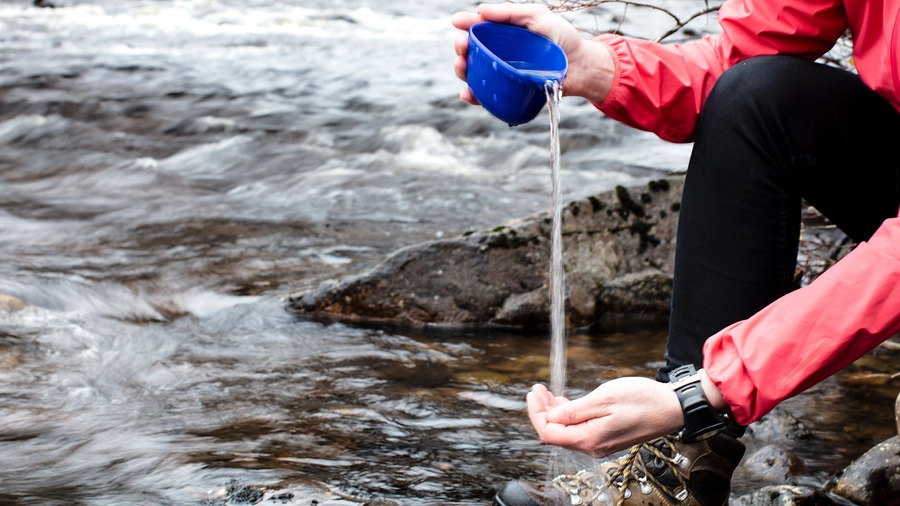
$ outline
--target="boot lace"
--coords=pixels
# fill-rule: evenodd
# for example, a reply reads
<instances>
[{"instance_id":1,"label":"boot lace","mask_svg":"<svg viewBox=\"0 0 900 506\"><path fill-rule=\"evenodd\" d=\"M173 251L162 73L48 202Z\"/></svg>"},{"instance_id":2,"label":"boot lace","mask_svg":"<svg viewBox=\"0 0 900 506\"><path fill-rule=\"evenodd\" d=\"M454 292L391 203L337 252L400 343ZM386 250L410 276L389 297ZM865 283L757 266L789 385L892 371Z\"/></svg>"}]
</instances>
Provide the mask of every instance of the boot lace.
<instances>
[{"instance_id":1,"label":"boot lace","mask_svg":"<svg viewBox=\"0 0 900 506\"><path fill-rule=\"evenodd\" d=\"M594 500L599 499L605 502L607 499L604 490L600 484L596 485L592 484L591 479L595 476L592 472L585 470L580 470L574 475L569 475L565 474L557 476L552 482L552 486L569 496L570 501L573 506L590 505Z\"/></svg>"},{"instance_id":2,"label":"boot lace","mask_svg":"<svg viewBox=\"0 0 900 506\"><path fill-rule=\"evenodd\" d=\"M591 505L596 499L608 503L608 496L604 490L604 486L617 489L620 494L615 506L624 506L626 500L632 496L628 486L637 483L644 494L650 494L654 486L663 490L682 504L690 504L690 494L680 468L688 462L686 458L680 454L669 437L663 437L641 444L633 446L626 455L619 459L620 465L609 474L608 481L602 484L594 484L591 480L596 476L587 470L582 470L574 475L560 475L553 480L552 485L557 489L568 495L572 506ZM679 486L673 491L668 490L645 471L642 450L644 450L666 465L679 482ZM660 446L669 450L668 454Z\"/></svg>"}]
</instances>

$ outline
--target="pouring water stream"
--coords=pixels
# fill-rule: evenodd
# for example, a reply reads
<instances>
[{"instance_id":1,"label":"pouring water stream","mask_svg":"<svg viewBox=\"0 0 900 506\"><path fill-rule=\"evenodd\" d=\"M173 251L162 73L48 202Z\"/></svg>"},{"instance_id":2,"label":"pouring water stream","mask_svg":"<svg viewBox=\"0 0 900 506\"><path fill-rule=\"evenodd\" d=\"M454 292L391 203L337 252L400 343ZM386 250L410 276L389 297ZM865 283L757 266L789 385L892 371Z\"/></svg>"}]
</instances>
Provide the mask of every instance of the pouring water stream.
<instances>
[{"instance_id":1,"label":"pouring water stream","mask_svg":"<svg viewBox=\"0 0 900 506\"><path fill-rule=\"evenodd\" d=\"M551 256L549 277L550 281L551 337L550 370L550 389L555 397L565 397L567 358L567 347L565 313L565 274L563 262L561 182L559 129L560 115L560 102L562 87L559 82L548 80L545 84L550 120L551 202ZM554 447L551 454L549 470L552 476L558 475L562 470L567 452L562 448Z\"/></svg>"},{"instance_id":2,"label":"pouring water stream","mask_svg":"<svg viewBox=\"0 0 900 506\"><path fill-rule=\"evenodd\" d=\"M565 395L566 379L566 334L564 305L565 307L565 275L563 266L562 219L559 131L561 86L558 81L547 81L545 88L547 94L550 118L551 151L550 155L551 165L551 213L552 217L550 277L551 303L551 377L550 381L551 391L557 397Z\"/></svg>"}]
</instances>

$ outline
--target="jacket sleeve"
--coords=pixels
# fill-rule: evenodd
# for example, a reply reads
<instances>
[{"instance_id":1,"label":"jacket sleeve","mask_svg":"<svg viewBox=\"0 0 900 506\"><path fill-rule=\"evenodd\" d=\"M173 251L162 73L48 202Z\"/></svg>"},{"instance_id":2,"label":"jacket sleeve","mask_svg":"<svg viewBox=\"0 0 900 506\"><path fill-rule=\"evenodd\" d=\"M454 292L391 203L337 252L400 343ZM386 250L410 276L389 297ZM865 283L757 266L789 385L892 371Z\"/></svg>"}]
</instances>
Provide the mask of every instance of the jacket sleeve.
<instances>
[{"instance_id":1,"label":"jacket sleeve","mask_svg":"<svg viewBox=\"0 0 900 506\"><path fill-rule=\"evenodd\" d=\"M814 60L829 50L848 26L842 2L838 0L728 0L717 12L722 33L715 37L709 37L683 44L664 44L610 34L598 36L595 40L607 44L613 55L616 71L612 89L605 101L594 104L608 116L636 128L653 132L665 140L676 142L687 142L693 140L698 115L718 76L731 66L750 57L777 54L788 54Z\"/></svg>"},{"instance_id":2,"label":"jacket sleeve","mask_svg":"<svg viewBox=\"0 0 900 506\"><path fill-rule=\"evenodd\" d=\"M862 244L809 285L779 299L749 319L732 325L708 339L704 347L704 367L712 380L719 388L734 413L737 422L746 425L762 417L783 400L798 394L833 374L863 355L900 330L900 218L886 220L870 240Z\"/></svg>"}]
</instances>

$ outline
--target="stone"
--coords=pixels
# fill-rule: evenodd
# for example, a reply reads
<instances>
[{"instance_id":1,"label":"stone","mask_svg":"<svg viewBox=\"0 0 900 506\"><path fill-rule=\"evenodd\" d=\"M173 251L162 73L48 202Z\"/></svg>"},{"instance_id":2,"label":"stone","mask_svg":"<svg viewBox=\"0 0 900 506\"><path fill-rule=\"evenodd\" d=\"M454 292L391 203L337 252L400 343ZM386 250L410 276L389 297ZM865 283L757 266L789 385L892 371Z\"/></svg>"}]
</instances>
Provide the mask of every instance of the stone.
<instances>
[{"instance_id":1,"label":"stone","mask_svg":"<svg viewBox=\"0 0 900 506\"><path fill-rule=\"evenodd\" d=\"M0 311L4 311L13 312L19 311L27 307L25 303L19 299L8 295L0 294Z\"/></svg>"},{"instance_id":2,"label":"stone","mask_svg":"<svg viewBox=\"0 0 900 506\"><path fill-rule=\"evenodd\" d=\"M895 404L895 418L897 426L898 432L898 436L900 436L900 394L898 394L898 396L897 400Z\"/></svg>"},{"instance_id":3,"label":"stone","mask_svg":"<svg viewBox=\"0 0 900 506\"><path fill-rule=\"evenodd\" d=\"M288 309L303 319L364 324L414 326L519 328L549 325L549 269L551 220L548 213L540 213L486 230L409 246L393 253L371 270L340 280L328 280L315 289L287 296ZM563 210L564 265L566 274L566 322L568 327L584 327L600 323L637 320L665 324L668 318L672 287L675 241L684 177L673 176L629 188L620 186L604 193L571 202ZM808 283L850 249L849 238L833 227L812 207L805 208L796 281L798 286Z\"/></svg>"},{"instance_id":4,"label":"stone","mask_svg":"<svg viewBox=\"0 0 900 506\"><path fill-rule=\"evenodd\" d=\"M791 443L809 438L812 434L803 424L787 411L780 407L777 407L762 418L748 426L746 432L747 436L769 443Z\"/></svg>"},{"instance_id":5,"label":"stone","mask_svg":"<svg viewBox=\"0 0 900 506\"><path fill-rule=\"evenodd\" d=\"M672 283L672 278L670 274L657 269L648 269L635 273L627 274L604 283L600 291L600 304L609 312L615 314L630 314L663 315L667 314L671 299Z\"/></svg>"},{"instance_id":6,"label":"stone","mask_svg":"<svg viewBox=\"0 0 900 506\"><path fill-rule=\"evenodd\" d=\"M369 271L337 281L327 281L315 289L287 297L288 308L301 318L320 321L417 326L469 327L522 327L549 324L549 298L550 216L545 212L530 217L514 220L489 230L413 245L397 251ZM618 187L602 194L571 202L563 210L564 265L566 272L566 318L568 327L584 327L610 316L625 315L665 320L669 312L677 219L684 178L675 176L632 188Z\"/></svg>"},{"instance_id":7,"label":"stone","mask_svg":"<svg viewBox=\"0 0 900 506\"><path fill-rule=\"evenodd\" d=\"M228 487L227 492L228 501L237 504L255 504L261 502L263 499L264 495L263 491L251 486L233 484Z\"/></svg>"},{"instance_id":8,"label":"stone","mask_svg":"<svg viewBox=\"0 0 900 506\"><path fill-rule=\"evenodd\" d=\"M900 445L897 435L875 446L852 463L835 478L829 488L831 492L847 499L861 506L900 506Z\"/></svg>"},{"instance_id":9,"label":"stone","mask_svg":"<svg viewBox=\"0 0 900 506\"><path fill-rule=\"evenodd\" d=\"M729 506L836 506L835 502L824 491L806 486L780 485L764 487L750 494L744 495L730 502Z\"/></svg>"},{"instance_id":10,"label":"stone","mask_svg":"<svg viewBox=\"0 0 900 506\"><path fill-rule=\"evenodd\" d=\"M803 471L805 467L797 455L787 449L777 445L766 445L745 459L741 465L753 475L766 481L774 483L794 483L796 479Z\"/></svg>"},{"instance_id":11,"label":"stone","mask_svg":"<svg viewBox=\"0 0 900 506\"><path fill-rule=\"evenodd\" d=\"M548 291L544 286L533 291L521 294L515 294L508 297L504 302L497 314L493 319L494 322L501 325L522 326L536 323L541 324L546 323L547 319L540 313L549 307L549 295Z\"/></svg>"}]
</instances>

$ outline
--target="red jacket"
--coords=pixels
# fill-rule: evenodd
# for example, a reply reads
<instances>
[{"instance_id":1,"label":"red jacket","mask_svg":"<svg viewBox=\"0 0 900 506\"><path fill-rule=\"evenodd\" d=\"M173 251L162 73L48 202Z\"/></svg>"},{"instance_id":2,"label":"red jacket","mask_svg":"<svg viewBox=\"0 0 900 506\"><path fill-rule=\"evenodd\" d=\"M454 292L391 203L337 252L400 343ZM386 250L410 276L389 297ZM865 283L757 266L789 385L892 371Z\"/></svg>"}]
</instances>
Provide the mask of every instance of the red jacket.
<instances>
[{"instance_id":1,"label":"red jacket","mask_svg":"<svg viewBox=\"0 0 900 506\"><path fill-rule=\"evenodd\" d=\"M612 49L617 72L609 98L596 105L607 115L632 126L657 133L661 138L678 142L692 141L699 112L719 75L730 66L755 55L790 54L813 60L824 54L849 27L853 35L854 62L862 81L900 109L900 0L728 0L719 10L720 35L684 44L665 45L607 34L596 38ZM735 323L710 338L704 346L704 367L722 392L740 424L746 425L760 418L785 399L799 393L841 369L900 330L900 218L886 220L874 236L808 286L783 297L746 321Z\"/></svg>"}]
</instances>

